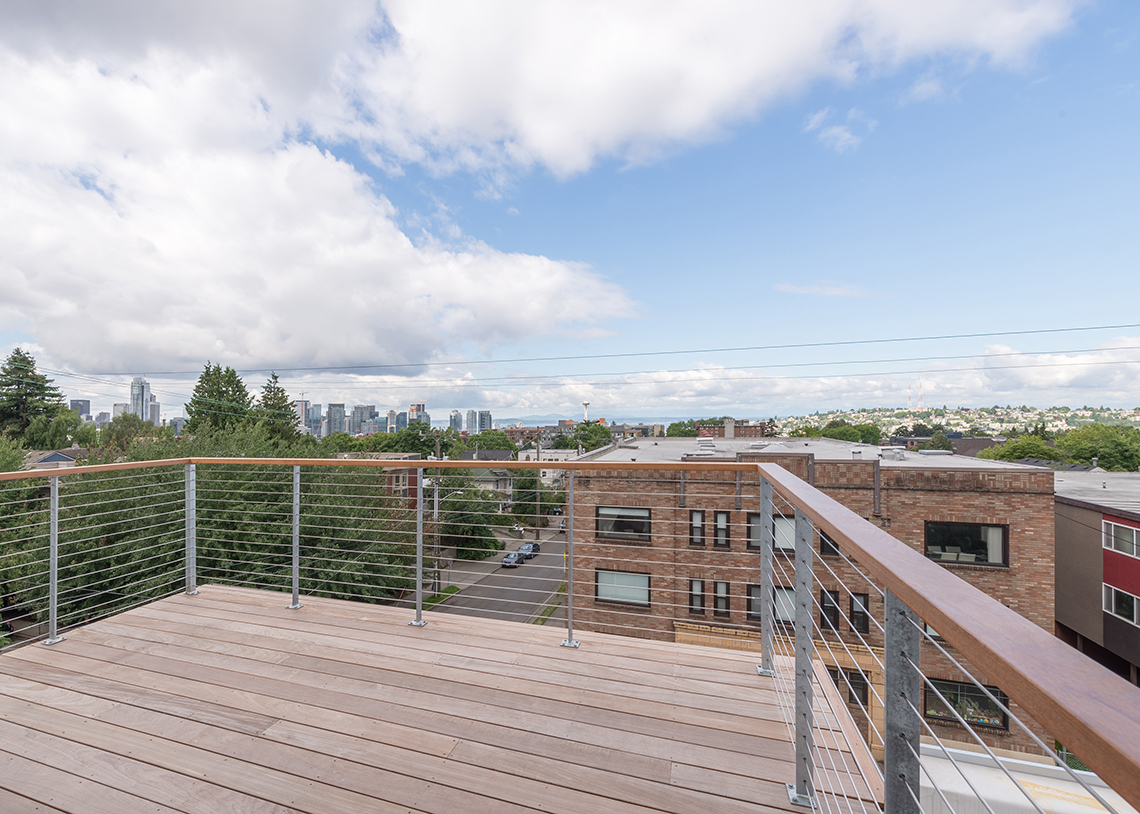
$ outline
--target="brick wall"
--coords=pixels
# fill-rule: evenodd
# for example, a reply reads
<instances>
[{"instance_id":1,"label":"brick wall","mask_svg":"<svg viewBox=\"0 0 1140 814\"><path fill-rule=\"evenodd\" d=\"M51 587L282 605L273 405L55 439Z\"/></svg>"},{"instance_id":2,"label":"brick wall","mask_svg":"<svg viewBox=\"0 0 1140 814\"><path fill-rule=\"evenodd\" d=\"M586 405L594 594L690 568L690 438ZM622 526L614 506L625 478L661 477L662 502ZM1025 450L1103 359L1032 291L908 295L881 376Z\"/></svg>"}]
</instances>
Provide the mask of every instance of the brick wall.
<instances>
[{"instance_id":1,"label":"brick wall","mask_svg":"<svg viewBox=\"0 0 1140 814\"><path fill-rule=\"evenodd\" d=\"M585 629L674 641L679 625L704 625L725 630L724 640L745 642L760 623L747 617L747 586L760 583L758 553L747 548L748 515L761 512L758 475L745 472L738 485L736 473L703 473L662 470L633 472L579 471L575 493L575 623ZM879 514L874 513L876 461L817 461L811 455L746 453L741 458L776 462L918 551L925 551L926 521L963 522L1008 526L1008 567L943 562L945 568L1050 632L1054 630L1053 511L1053 471L985 470L879 467ZM839 633L823 632L819 650L835 653L835 663L847 658L862 662L867 653L883 647L882 632L873 621L866 633L856 634L850 622L850 592L867 594L870 614L881 623L884 614L881 595L844 556L816 556L814 591L833 590L839 595ZM595 506L649 507L651 514L651 539L647 542L616 541L597 538ZM598 569L649 574L651 603L645 607L602 601L595 597L595 576ZM921 656L924 672L935 679L966 680L945 656L924 642ZM1016 750L1037 750L1013 725L1010 732L981 730L992 746ZM776 552L775 584L791 587L794 565L788 553ZM717 511L729 513L730 531L727 547L714 545L714 518ZM704 511L705 545L690 545L690 511ZM705 582L704 612L692 612L688 602L690 578ZM728 610L723 616L714 610L713 582L729 583ZM969 739L957 725L931 722L941 737ZM813 547L820 552L820 540L816 534Z\"/></svg>"}]
</instances>

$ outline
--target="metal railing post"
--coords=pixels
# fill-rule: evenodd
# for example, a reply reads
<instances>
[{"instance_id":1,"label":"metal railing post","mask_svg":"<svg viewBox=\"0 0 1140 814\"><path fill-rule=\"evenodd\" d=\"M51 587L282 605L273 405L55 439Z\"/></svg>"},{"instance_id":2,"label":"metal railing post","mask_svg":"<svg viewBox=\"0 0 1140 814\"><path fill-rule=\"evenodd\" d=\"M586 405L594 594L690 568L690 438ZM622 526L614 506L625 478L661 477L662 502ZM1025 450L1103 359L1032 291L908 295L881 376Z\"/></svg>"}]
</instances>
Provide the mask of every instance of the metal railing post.
<instances>
[{"instance_id":1,"label":"metal railing post","mask_svg":"<svg viewBox=\"0 0 1140 814\"><path fill-rule=\"evenodd\" d=\"M50 483L50 527L49 550L49 635L44 644L52 645L63 640L58 634L58 527L59 501L59 476L55 475L49 477Z\"/></svg>"},{"instance_id":2,"label":"metal railing post","mask_svg":"<svg viewBox=\"0 0 1140 814\"><path fill-rule=\"evenodd\" d=\"M293 470L292 530L292 603L286 607L290 609L299 609L303 606L299 601L300 573L300 465L294 465Z\"/></svg>"},{"instance_id":3,"label":"metal railing post","mask_svg":"<svg viewBox=\"0 0 1140 814\"><path fill-rule=\"evenodd\" d=\"M422 619L423 583L423 529L424 509L423 468L416 468L416 557L415 580L415 618L409 625L422 627L428 623Z\"/></svg>"},{"instance_id":4,"label":"metal railing post","mask_svg":"<svg viewBox=\"0 0 1140 814\"><path fill-rule=\"evenodd\" d=\"M920 657L920 634L917 615L889 590L885 594L885 677L884 814L918 814L920 786L919 772L920 722L913 710L922 709L919 695L921 689L918 668Z\"/></svg>"},{"instance_id":5,"label":"metal railing post","mask_svg":"<svg viewBox=\"0 0 1140 814\"><path fill-rule=\"evenodd\" d=\"M198 595L196 565L196 464L188 463L185 468L185 594Z\"/></svg>"},{"instance_id":6,"label":"metal railing post","mask_svg":"<svg viewBox=\"0 0 1140 814\"><path fill-rule=\"evenodd\" d=\"M812 625L813 615L813 555L812 546L813 524L807 515L796 508L795 517L795 697L795 749L796 783L787 785L790 803L814 808L813 765L813 711Z\"/></svg>"},{"instance_id":7,"label":"metal railing post","mask_svg":"<svg viewBox=\"0 0 1140 814\"><path fill-rule=\"evenodd\" d=\"M570 470L568 479L567 496L567 532L566 536L567 550L566 556L567 570L567 638L561 642L561 646L566 647L579 648L580 642L574 639L573 624L574 570L573 547L574 521L574 470Z\"/></svg>"},{"instance_id":8,"label":"metal railing post","mask_svg":"<svg viewBox=\"0 0 1140 814\"><path fill-rule=\"evenodd\" d=\"M761 661L758 670L758 674L771 677L775 675L773 663L774 645L773 605L774 601L773 559L774 555L773 498L772 484L766 479L761 479L761 510L760 569Z\"/></svg>"}]
</instances>

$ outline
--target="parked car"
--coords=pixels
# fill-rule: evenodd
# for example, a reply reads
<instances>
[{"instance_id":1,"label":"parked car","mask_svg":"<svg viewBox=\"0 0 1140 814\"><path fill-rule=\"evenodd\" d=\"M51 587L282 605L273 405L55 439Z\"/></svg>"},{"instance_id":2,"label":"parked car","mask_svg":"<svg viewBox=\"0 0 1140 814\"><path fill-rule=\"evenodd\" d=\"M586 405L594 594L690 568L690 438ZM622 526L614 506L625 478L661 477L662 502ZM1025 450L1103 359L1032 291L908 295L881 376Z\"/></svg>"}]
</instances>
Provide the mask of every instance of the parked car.
<instances>
[{"instance_id":1,"label":"parked car","mask_svg":"<svg viewBox=\"0 0 1140 814\"><path fill-rule=\"evenodd\" d=\"M510 552L503 558L501 567L517 567L525 560L521 552Z\"/></svg>"},{"instance_id":2,"label":"parked car","mask_svg":"<svg viewBox=\"0 0 1140 814\"><path fill-rule=\"evenodd\" d=\"M539 551L539 543L523 543L520 547L517 553L521 557L525 559L532 559Z\"/></svg>"},{"instance_id":3,"label":"parked car","mask_svg":"<svg viewBox=\"0 0 1140 814\"><path fill-rule=\"evenodd\" d=\"M563 513L563 509L559 508L554 508L550 513L555 516L561 516Z\"/></svg>"}]
</instances>

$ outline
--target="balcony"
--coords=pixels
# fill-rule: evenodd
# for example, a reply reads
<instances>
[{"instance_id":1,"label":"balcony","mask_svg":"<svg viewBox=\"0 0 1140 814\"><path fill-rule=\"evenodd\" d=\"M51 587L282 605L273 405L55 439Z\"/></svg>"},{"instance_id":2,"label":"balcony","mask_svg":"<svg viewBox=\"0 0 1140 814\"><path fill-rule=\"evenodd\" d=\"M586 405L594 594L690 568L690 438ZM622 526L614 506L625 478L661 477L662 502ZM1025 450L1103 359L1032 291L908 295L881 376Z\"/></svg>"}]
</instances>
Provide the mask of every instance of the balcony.
<instances>
[{"instance_id":1,"label":"balcony","mask_svg":"<svg viewBox=\"0 0 1140 814\"><path fill-rule=\"evenodd\" d=\"M1132 811L1140 796L1140 693L1012 611L779 467L768 464L607 465L566 462L566 493L530 496L541 519L543 500L566 513L524 530L543 550L514 573L460 555L491 540L524 541L498 514L500 498L448 493L447 479L479 464L434 462L427 469L380 461L185 460L0 475L0 572L13 643L0 658L0 707L8 770L0 778L4 811L740 811L1011 811ZM934 645L961 658L985 710L1000 706L1010 728L1022 725L1042 747L1039 756L995 747L984 716L917 669ZM833 600L820 593L827 558L811 555L821 531L866 582L842 585L867 600L866 635L829 628ZM709 571L697 608L693 583L662 576L680 560ZM1045 764L1061 741L1100 776ZM693 511L709 511L705 552L693 545ZM930 686L948 719L932 720ZM597 574L653 572L643 581ZM607 514L613 504L648 511Z\"/></svg>"}]
</instances>

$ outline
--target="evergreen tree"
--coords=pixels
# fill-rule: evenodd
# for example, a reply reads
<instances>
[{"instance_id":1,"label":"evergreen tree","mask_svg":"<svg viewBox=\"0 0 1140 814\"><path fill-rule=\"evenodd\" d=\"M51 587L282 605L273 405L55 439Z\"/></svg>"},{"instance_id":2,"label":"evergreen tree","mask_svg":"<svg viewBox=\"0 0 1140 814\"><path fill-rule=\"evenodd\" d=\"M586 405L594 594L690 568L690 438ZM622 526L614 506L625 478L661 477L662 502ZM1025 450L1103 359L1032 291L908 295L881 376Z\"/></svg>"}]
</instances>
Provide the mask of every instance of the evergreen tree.
<instances>
[{"instance_id":1,"label":"evergreen tree","mask_svg":"<svg viewBox=\"0 0 1140 814\"><path fill-rule=\"evenodd\" d=\"M19 348L15 348L0 369L0 432L7 432L15 441L22 441L26 430L33 420L40 416L54 417L63 407L63 396L49 378L37 372L34 357Z\"/></svg>"},{"instance_id":2,"label":"evergreen tree","mask_svg":"<svg viewBox=\"0 0 1140 814\"><path fill-rule=\"evenodd\" d=\"M190 401L186 406L188 417L184 430L191 433L207 428L232 429L246 422L250 418L252 398L241 379L233 368L207 364L195 387Z\"/></svg>"},{"instance_id":3,"label":"evergreen tree","mask_svg":"<svg viewBox=\"0 0 1140 814\"><path fill-rule=\"evenodd\" d=\"M297 437L300 419L294 408L287 392L279 385L277 373L272 372L262 390L258 405L254 413L257 420L265 425L271 437L281 439L291 440Z\"/></svg>"},{"instance_id":4,"label":"evergreen tree","mask_svg":"<svg viewBox=\"0 0 1140 814\"><path fill-rule=\"evenodd\" d=\"M0 472L15 471L21 469L25 454L20 442L10 439L6 434L0 433Z\"/></svg>"}]
</instances>

